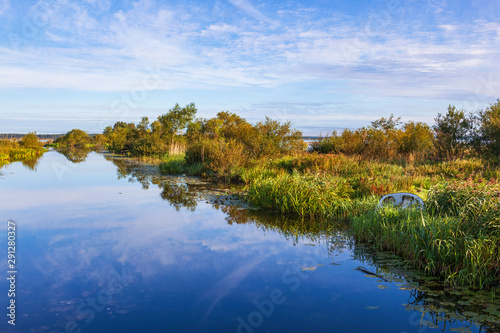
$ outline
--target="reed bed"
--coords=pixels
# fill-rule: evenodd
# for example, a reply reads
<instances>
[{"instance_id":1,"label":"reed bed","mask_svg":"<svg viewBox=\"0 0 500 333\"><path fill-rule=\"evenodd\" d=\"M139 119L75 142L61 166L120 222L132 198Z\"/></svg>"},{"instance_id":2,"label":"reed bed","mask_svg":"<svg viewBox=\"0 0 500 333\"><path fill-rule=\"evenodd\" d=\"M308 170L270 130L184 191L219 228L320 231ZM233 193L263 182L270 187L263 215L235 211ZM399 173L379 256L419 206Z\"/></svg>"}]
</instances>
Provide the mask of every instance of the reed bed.
<instances>
[{"instance_id":1,"label":"reed bed","mask_svg":"<svg viewBox=\"0 0 500 333\"><path fill-rule=\"evenodd\" d=\"M367 211L361 215L354 217L352 225L354 235L359 240L373 243L378 249L395 251L407 259L411 265L425 270L427 274L440 277L450 284L482 289L483 288L498 287L500 282L500 192L497 184L493 182L477 184L472 182L464 184L453 183L432 189L427 200L427 210L403 210L392 207L386 207L372 211Z\"/></svg>"},{"instance_id":2,"label":"reed bed","mask_svg":"<svg viewBox=\"0 0 500 333\"><path fill-rule=\"evenodd\" d=\"M165 156L159 166L160 172L164 174L181 174L185 173L186 169L186 164L183 154L179 155L169 155Z\"/></svg>"},{"instance_id":3,"label":"reed bed","mask_svg":"<svg viewBox=\"0 0 500 333\"><path fill-rule=\"evenodd\" d=\"M265 175L255 180L249 185L246 197L248 201L254 205L285 213L301 216L318 217L331 217L345 219L350 215L362 211L366 206L366 200L354 200L354 190L347 180L337 176L313 174L303 174L295 171L291 174L283 172L271 178Z\"/></svg>"}]
</instances>

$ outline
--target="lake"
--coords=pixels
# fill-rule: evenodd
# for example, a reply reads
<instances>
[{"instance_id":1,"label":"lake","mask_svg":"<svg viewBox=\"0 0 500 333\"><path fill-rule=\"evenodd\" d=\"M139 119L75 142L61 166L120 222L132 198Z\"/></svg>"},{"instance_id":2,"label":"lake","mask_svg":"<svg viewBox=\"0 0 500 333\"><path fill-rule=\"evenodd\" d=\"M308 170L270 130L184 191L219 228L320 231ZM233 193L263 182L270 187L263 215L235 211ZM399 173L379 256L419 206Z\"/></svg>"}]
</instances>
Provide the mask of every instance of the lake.
<instances>
[{"instance_id":1,"label":"lake","mask_svg":"<svg viewBox=\"0 0 500 333\"><path fill-rule=\"evenodd\" d=\"M0 282L2 317L0 332L371 332L500 332L500 302L491 299L489 292L469 293L460 289L448 289L436 280L424 278L402 266L403 262L390 253L375 253L369 246L355 243L345 226L332 224L326 232L320 222L295 219L234 205L221 205L213 186L195 179L154 175L151 166L134 165L127 160L93 152L75 153L50 151L37 161L12 163L1 169L0 198L3 226L0 232L1 266L4 276L9 277L7 263L7 225L10 220L16 227L15 327L8 323L9 300L6 296L11 282L4 278Z\"/></svg>"}]
</instances>

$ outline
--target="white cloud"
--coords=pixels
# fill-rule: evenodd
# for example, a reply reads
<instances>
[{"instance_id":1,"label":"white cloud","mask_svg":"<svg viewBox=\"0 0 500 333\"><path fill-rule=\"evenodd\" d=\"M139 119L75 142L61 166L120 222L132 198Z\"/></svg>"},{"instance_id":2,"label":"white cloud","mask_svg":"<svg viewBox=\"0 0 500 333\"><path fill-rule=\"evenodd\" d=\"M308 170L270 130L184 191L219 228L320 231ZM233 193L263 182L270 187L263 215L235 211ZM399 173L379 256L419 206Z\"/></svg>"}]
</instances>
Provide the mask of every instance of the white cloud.
<instances>
[{"instance_id":1,"label":"white cloud","mask_svg":"<svg viewBox=\"0 0 500 333\"><path fill-rule=\"evenodd\" d=\"M255 19L265 22L272 26L275 26L279 23L273 20L272 20L256 8L250 1L246 0L227 0L236 7Z\"/></svg>"},{"instance_id":2,"label":"white cloud","mask_svg":"<svg viewBox=\"0 0 500 333\"><path fill-rule=\"evenodd\" d=\"M457 28L453 25L449 24L442 24L444 25L439 25L438 27L444 30L450 32L448 31L452 31L456 29Z\"/></svg>"},{"instance_id":3,"label":"white cloud","mask_svg":"<svg viewBox=\"0 0 500 333\"><path fill-rule=\"evenodd\" d=\"M1 63L0 87L68 88L78 90L128 91L142 81L146 68L155 65L161 69L163 80L158 89L173 89L248 86L276 87L282 84L313 80L343 80L348 83L354 80L363 88L371 85L391 87L390 93L395 96L418 95L440 98L454 94L474 93L466 83L479 72L497 67L496 59L500 56L500 26L497 22L477 21L468 24L440 24L415 34L408 34L412 21L394 28L390 26L374 35L367 35L363 30L363 25L358 25L349 20L328 17L317 19L318 11L309 11L304 8L289 8L280 12L281 24L271 28L242 18L236 22L213 22L203 17L192 19L199 9L187 11L177 8L167 8L151 1L138 1L131 9L105 14L92 12L95 2L90 0L91 6L74 2L59 10L43 35L52 44L48 46L37 40L32 40L17 52L0 48ZM232 4L257 20L270 24L274 22L246 0L231 0Z\"/></svg>"}]
</instances>

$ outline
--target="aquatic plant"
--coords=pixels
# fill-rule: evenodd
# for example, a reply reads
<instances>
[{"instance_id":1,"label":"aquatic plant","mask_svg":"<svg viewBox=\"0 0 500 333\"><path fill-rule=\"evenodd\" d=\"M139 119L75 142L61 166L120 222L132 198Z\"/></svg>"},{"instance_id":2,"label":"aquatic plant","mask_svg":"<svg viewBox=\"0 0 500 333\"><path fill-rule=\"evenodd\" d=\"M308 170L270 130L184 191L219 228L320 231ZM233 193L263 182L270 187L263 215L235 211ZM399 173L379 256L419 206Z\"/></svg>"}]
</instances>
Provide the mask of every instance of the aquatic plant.
<instances>
[{"instance_id":1,"label":"aquatic plant","mask_svg":"<svg viewBox=\"0 0 500 333\"><path fill-rule=\"evenodd\" d=\"M428 202L430 207L427 212L416 210L404 210L388 207L372 211L367 211L355 217L352 223L354 236L361 241L372 243L376 248L395 251L407 259L411 265L423 269L430 275L440 276L448 283L480 288L496 286L500 283L500 235L498 231L500 218L498 192L492 194L487 186L481 189L470 189L465 185L458 187L452 185L431 191Z\"/></svg>"},{"instance_id":2,"label":"aquatic plant","mask_svg":"<svg viewBox=\"0 0 500 333\"><path fill-rule=\"evenodd\" d=\"M186 172L186 163L184 157L184 155L174 155L172 156L166 156L160 164L159 167L160 172L164 174L182 174Z\"/></svg>"}]
</instances>

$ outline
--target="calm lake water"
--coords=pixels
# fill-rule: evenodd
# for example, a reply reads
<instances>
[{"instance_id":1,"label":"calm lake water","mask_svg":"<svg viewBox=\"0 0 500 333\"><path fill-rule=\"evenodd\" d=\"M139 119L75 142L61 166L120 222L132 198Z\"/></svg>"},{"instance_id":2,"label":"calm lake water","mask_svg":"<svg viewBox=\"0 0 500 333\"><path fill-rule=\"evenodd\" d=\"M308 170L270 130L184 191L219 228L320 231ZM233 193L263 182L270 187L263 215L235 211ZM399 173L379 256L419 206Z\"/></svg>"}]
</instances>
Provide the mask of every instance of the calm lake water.
<instances>
[{"instance_id":1,"label":"calm lake water","mask_svg":"<svg viewBox=\"0 0 500 333\"><path fill-rule=\"evenodd\" d=\"M385 332L500 332L500 305L485 293L463 296L460 291L443 289L436 281L419 279L410 271L403 271L392 254L374 253L368 247L356 244L345 231L333 228L327 233L320 231L317 225L244 208L221 206L207 202L207 185L198 185L181 177L153 177L121 159L112 159L96 153L63 155L52 150L35 163L14 163L1 168L0 198L3 226L0 232L1 266L3 276L7 276L7 220L17 223L16 264L16 326L9 325L7 314L9 283L4 277L0 283L1 332ZM379 277L355 269L361 266Z\"/></svg>"}]
</instances>

